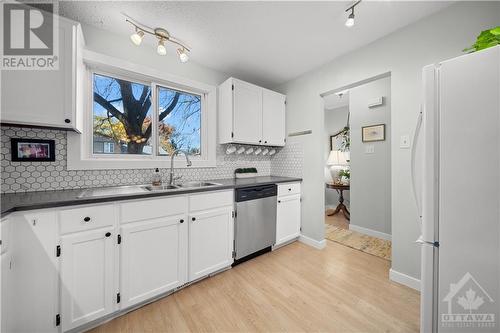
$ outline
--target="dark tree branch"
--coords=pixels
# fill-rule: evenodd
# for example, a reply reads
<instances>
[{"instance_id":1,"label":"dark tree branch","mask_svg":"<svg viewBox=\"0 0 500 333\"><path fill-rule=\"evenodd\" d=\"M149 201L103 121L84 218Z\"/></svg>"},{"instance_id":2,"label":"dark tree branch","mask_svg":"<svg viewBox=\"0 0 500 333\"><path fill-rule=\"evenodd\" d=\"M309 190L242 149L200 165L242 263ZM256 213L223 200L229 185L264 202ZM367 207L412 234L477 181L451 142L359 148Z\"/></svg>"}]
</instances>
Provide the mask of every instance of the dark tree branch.
<instances>
[{"instance_id":1,"label":"dark tree branch","mask_svg":"<svg viewBox=\"0 0 500 333\"><path fill-rule=\"evenodd\" d=\"M159 121L161 121L167 117L173 110L177 105L180 96L180 92L176 92L171 102L167 108L162 112L160 113L159 117Z\"/></svg>"},{"instance_id":2,"label":"dark tree branch","mask_svg":"<svg viewBox=\"0 0 500 333\"><path fill-rule=\"evenodd\" d=\"M126 125L126 121L123 114L117 109L108 101L100 95L99 94L94 92L94 101L95 101L104 108L111 114L121 122L125 125Z\"/></svg>"},{"instance_id":3,"label":"dark tree branch","mask_svg":"<svg viewBox=\"0 0 500 333\"><path fill-rule=\"evenodd\" d=\"M159 114L159 122L166 118L167 115L171 113L176 106L180 97L180 93L176 92L172 100L169 105L164 111ZM149 138L151 135L152 131L152 127L153 122L151 122L151 123L146 130L144 134L144 137Z\"/></svg>"}]
</instances>

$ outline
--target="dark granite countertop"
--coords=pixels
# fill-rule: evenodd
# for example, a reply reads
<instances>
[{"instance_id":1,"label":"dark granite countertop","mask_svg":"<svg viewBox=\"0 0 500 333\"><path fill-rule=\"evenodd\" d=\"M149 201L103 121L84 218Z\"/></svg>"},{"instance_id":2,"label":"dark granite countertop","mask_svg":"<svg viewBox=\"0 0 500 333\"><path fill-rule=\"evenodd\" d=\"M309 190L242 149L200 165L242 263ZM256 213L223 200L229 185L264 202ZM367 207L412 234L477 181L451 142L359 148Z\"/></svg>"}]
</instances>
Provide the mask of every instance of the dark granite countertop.
<instances>
[{"instance_id":1,"label":"dark granite countertop","mask_svg":"<svg viewBox=\"0 0 500 333\"><path fill-rule=\"evenodd\" d=\"M116 195L93 197L80 197L84 191L89 189L79 189L14 193L2 194L0 203L1 215L3 217L15 211L19 211L85 204L107 202L123 200L174 195L230 189L242 188L257 185L262 185L300 181L303 179L297 178L270 176L241 179L226 179L206 180L209 182L217 183L221 185L199 188L183 188L161 192L145 192L129 194Z\"/></svg>"}]
</instances>

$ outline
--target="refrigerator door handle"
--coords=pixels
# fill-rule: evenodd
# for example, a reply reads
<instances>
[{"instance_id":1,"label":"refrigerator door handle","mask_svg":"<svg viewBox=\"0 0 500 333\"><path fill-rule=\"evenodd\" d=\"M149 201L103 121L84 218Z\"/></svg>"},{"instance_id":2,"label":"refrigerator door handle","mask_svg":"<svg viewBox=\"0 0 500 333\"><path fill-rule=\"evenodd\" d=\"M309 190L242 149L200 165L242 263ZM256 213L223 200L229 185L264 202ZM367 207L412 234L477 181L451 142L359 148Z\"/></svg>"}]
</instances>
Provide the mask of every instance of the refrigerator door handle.
<instances>
[{"instance_id":1,"label":"refrigerator door handle","mask_svg":"<svg viewBox=\"0 0 500 333\"><path fill-rule=\"evenodd\" d=\"M420 219L422 218L421 205L418 196L416 186L415 164L416 162L416 148L423 120L422 106L420 106L420 111L418 116L413 138L411 150L411 175L412 187L413 193L417 208L417 211Z\"/></svg>"},{"instance_id":2,"label":"refrigerator door handle","mask_svg":"<svg viewBox=\"0 0 500 333\"><path fill-rule=\"evenodd\" d=\"M423 245L423 244L427 244L431 245L435 247L439 247L439 242L435 241L437 242L432 242L423 240L423 238L424 237L420 236L419 237L415 242L415 243Z\"/></svg>"}]
</instances>

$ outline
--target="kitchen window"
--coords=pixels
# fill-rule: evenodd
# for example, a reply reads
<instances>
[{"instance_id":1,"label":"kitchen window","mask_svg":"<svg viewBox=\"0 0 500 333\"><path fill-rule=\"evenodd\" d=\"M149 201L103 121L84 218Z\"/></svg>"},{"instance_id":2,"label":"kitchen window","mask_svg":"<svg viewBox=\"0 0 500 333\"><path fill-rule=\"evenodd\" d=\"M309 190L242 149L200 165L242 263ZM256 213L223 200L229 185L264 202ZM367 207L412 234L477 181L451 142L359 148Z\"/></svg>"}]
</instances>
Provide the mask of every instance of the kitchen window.
<instances>
[{"instance_id":1,"label":"kitchen window","mask_svg":"<svg viewBox=\"0 0 500 333\"><path fill-rule=\"evenodd\" d=\"M152 76L159 71L144 68L139 71L132 71L121 68L91 64L88 68L87 112L83 115L84 121L83 134L68 133L68 169L117 169L169 167L172 153L178 149L189 153L194 167L215 167L216 132L215 105L216 91L215 87L164 75ZM185 161L175 158L174 167L186 167ZM134 65L134 69L142 66Z\"/></svg>"}]
</instances>

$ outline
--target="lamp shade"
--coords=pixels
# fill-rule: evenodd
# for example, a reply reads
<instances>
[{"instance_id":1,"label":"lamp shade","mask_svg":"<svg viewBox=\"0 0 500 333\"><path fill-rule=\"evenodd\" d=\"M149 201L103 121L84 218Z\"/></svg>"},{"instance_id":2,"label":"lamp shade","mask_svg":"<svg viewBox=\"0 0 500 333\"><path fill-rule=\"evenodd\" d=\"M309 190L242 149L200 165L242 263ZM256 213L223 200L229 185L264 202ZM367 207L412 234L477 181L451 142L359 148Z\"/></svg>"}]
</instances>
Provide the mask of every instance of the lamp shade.
<instances>
[{"instance_id":1,"label":"lamp shade","mask_svg":"<svg viewBox=\"0 0 500 333\"><path fill-rule=\"evenodd\" d=\"M327 165L332 166L344 166L348 165L348 164L345 152L344 152L337 150L332 150L329 155L327 162Z\"/></svg>"}]
</instances>

